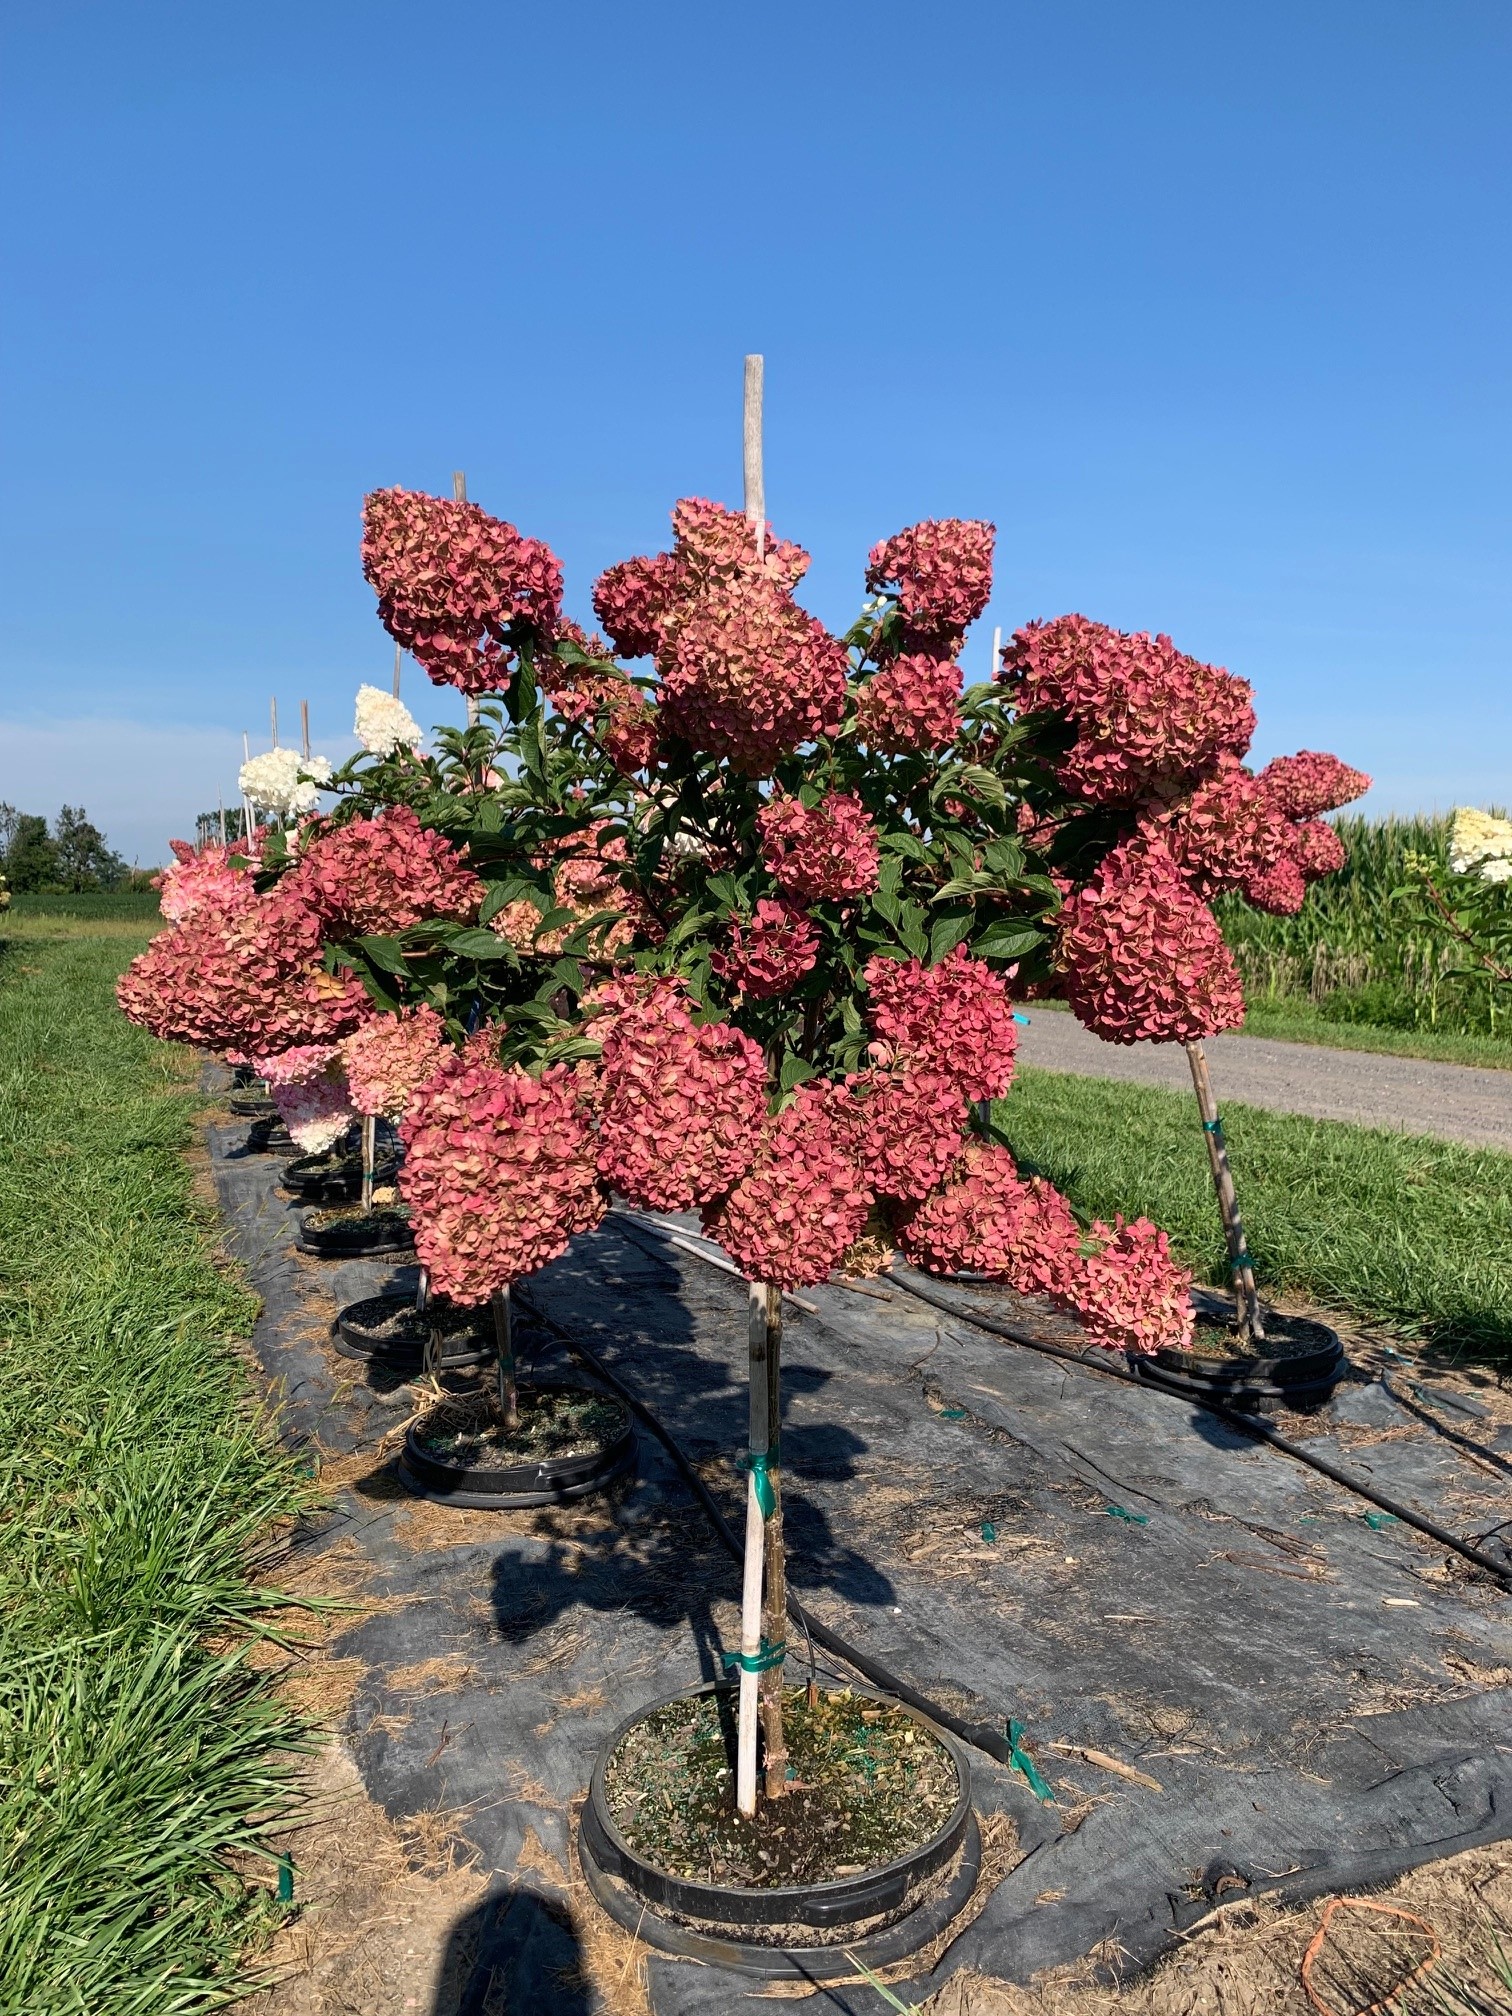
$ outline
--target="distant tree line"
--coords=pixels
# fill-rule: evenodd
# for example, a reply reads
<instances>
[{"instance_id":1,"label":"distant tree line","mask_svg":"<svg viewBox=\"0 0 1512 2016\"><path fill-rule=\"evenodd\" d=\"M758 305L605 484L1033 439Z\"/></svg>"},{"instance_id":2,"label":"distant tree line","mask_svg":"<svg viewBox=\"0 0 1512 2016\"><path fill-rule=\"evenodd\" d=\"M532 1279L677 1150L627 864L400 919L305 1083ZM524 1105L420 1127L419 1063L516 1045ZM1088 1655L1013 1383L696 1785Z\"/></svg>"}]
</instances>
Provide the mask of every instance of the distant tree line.
<instances>
[{"instance_id":1,"label":"distant tree line","mask_svg":"<svg viewBox=\"0 0 1512 2016\"><path fill-rule=\"evenodd\" d=\"M122 857L109 847L107 840L82 807L63 806L50 828L45 817L23 812L0 801L0 870L13 892L51 892L80 893L130 888L139 880Z\"/></svg>"}]
</instances>

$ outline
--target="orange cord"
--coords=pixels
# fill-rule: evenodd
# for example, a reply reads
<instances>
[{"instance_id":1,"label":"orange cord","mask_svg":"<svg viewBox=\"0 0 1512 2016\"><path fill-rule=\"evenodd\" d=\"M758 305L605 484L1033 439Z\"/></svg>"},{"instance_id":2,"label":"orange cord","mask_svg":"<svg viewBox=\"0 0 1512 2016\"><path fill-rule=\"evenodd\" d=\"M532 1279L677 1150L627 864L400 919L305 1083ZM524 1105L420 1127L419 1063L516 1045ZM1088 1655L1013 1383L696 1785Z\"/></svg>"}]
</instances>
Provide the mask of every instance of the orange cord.
<instances>
[{"instance_id":1,"label":"orange cord","mask_svg":"<svg viewBox=\"0 0 1512 2016\"><path fill-rule=\"evenodd\" d=\"M1399 1908L1359 1898L1335 1897L1327 1903L1322 1920L1307 1949L1300 1967L1301 1985L1319 2016L1342 2016L1340 2012L1324 2001L1311 1985L1311 1969L1323 1948L1330 1923L1336 1911L1343 1909L1368 1911L1402 1920L1420 1929L1432 1942L1433 1952L1401 1977L1386 1996L1350 2013L1350 2016L1380 2016L1412 1982L1424 1976L1442 1955L1441 1943L1434 1928L1419 1916Z\"/></svg>"}]
</instances>

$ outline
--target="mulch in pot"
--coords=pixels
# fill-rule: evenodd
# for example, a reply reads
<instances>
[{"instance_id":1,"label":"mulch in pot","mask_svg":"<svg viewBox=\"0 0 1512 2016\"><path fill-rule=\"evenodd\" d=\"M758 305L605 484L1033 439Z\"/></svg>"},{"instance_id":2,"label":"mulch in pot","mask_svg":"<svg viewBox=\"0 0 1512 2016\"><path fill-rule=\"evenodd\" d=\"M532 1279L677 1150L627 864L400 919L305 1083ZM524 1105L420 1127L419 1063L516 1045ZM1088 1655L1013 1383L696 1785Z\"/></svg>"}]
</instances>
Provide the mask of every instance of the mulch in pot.
<instances>
[{"instance_id":1,"label":"mulch in pot","mask_svg":"<svg viewBox=\"0 0 1512 2016\"><path fill-rule=\"evenodd\" d=\"M376 1205L365 1213L359 1203L308 1208L300 1214L298 1243L301 1249L318 1257L346 1259L411 1250L413 1244L407 1211L401 1206Z\"/></svg>"},{"instance_id":2,"label":"mulch in pot","mask_svg":"<svg viewBox=\"0 0 1512 2016\"><path fill-rule=\"evenodd\" d=\"M414 1430L415 1439L426 1455L462 1469L496 1469L598 1454L612 1447L628 1427L627 1409L614 1397L584 1387L522 1386L519 1393L519 1426L507 1434L491 1398L446 1402ZM478 1318L477 1310L455 1313Z\"/></svg>"},{"instance_id":3,"label":"mulch in pot","mask_svg":"<svg viewBox=\"0 0 1512 2016\"><path fill-rule=\"evenodd\" d=\"M628 1731L606 1764L604 1782L607 1807L619 1831L638 1854L674 1876L726 1886L769 1888L828 1882L882 1866L926 1843L948 1822L961 1794L956 1766L947 1749L901 1707L843 1689L819 1690L815 1706L800 1688L784 1694L784 1734L790 1753L788 1794L778 1802L761 1798L753 1820L737 1813L728 1703L709 1693L682 1697L655 1709Z\"/></svg>"},{"instance_id":4,"label":"mulch in pot","mask_svg":"<svg viewBox=\"0 0 1512 2016\"><path fill-rule=\"evenodd\" d=\"M421 1359L434 1329L440 1332L443 1363L469 1363L492 1357L496 1350L496 1332L490 1310L458 1307L437 1298L424 1313L416 1309L414 1296L395 1293L366 1297L341 1309L335 1322L341 1346L350 1354L406 1361Z\"/></svg>"}]
</instances>

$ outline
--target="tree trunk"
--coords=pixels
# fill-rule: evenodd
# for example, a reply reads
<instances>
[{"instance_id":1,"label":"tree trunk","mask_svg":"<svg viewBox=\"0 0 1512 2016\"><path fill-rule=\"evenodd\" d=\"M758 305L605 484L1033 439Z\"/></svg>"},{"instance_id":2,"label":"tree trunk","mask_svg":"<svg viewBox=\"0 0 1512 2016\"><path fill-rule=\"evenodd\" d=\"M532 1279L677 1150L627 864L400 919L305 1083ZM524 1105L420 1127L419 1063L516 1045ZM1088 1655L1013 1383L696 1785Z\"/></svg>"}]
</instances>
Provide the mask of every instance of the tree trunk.
<instances>
[{"instance_id":1,"label":"tree trunk","mask_svg":"<svg viewBox=\"0 0 1512 2016\"><path fill-rule=\"evenodd\" d=\"M366 1213L372 1211L374 1179L376 1122L374 1116L364 1115L362 1120L361 1141L362 1165L362 1211Z\"/></svg>"},{"instance_id":2,"label":"tree trunk","mask_svg":"<svg viewBox=\"0 0 1512 2016\"><path fill-rule=\"evenodd\" d=\"M519 1426L518 1385L512 1338L512 1316L510 1290L506 1288L495 1293L492 1298L497 1344L497 1377L499 1406L506 1434L517 1432Z\"/></svg>"},{"instance_id":3,"label":"tree trunk","mask_svg":"<svg viewBox=\"0 0 1512 2016\"><path fill-rule=\"evenodd\" d=\"M1240 1337L1260 1343L1264 1340L1263 1319L1220 1118L1202 1042L1185 1045L1199 1108L1224 1230L1239 1319Z\"/></svg>"},{"instance_id":4,"label":"tree trunk","mask_svg":"<svg viewBox=\"0 0 1512 2016\"><path fill-rule=\"evenodd\" d=\"M768 1476L771 1406L769 1386L769 1290L765 1283L748 1283L748 1345L749 1385L747 1506L742 1593L737 1761L737 1808L747 1818L755 1815L757 1791L757 1744L763 1628L763 1589L768 1515L772 1507Z\"/></svg>"}]
</instances>

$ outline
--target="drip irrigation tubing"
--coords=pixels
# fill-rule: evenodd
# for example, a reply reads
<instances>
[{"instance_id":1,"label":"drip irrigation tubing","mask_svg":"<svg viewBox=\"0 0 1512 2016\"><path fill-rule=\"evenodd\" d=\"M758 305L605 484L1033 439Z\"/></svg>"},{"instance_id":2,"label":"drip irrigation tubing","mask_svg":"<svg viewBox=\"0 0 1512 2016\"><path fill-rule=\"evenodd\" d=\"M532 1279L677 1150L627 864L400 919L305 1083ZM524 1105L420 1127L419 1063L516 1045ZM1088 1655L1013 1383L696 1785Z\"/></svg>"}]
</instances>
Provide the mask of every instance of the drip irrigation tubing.
<instances>
[{"instance_id":1,"label":"drip irrigation tubing","mask_svg":"<svg viewBox=\"0 0 1512 2016\"><path fill-rule=\"evenodd\" d=\"M1011 1736L990 1723L967 1722L941 1704L924 1695L805 1609L789 1591L787 1597L787 1613L802 1627L810 1640L846 1663L870 1683L933 1721L957 1738L1006 1767L1024 1769ZM535 1297L516 1284L515 1296L555 1338L618 1395L658 1440L709 1521L721 1543L737 1564L743 1560L744 1549L713 1495L673 1436L645 1402L589 1347L545 1311Z\"/></svg>"},{"instance_id":2,"label":"drip irrigation tubing","mask_svg":"<svg viewBox=\"0 0 1512 2016\"><path fill-rule=\"evenodd\" d=\"M1199 1408L1262 1440L1496 1577L1504 1586L1512 1587L1512 1564L1503 1563L1429 1519L1283 1435L1263 1419L1209 1398L1195 1398L1186 1386L1177 1387L1152 1367L1138 1375L1120 1366L1099 1361L1089 1352L1080 1352L1033 1337L1021 1329L966 1310L894 1271L887 1277L893 1285L942 1313L1018 1345Z\"/></svg>"}]
</instances>

